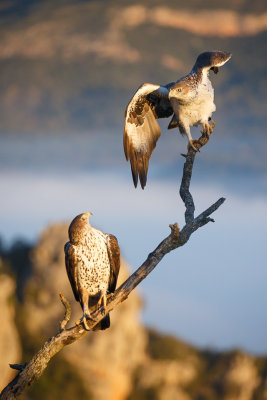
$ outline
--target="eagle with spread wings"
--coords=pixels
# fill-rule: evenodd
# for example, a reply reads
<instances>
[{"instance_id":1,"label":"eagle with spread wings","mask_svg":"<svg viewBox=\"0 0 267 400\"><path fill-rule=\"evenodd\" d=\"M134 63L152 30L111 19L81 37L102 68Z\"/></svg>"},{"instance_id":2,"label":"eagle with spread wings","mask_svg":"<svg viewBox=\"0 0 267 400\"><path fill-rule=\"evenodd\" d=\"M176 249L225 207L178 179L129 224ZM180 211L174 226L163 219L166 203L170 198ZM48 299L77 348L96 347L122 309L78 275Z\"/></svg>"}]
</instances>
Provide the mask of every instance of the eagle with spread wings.
<instances>
[{"instance_id":1,"label":"eagle with spread wings","mask_svg":"<svg viewBox=\"0 0 267 400\"><path fill-rule=\"evenodd\" d=\"M89 223L90 212L86 212L75 217L68 228L69 240L64 247L66 268L68 276L76 301L80 302L83 312L82 320L85 328L88 330L87 319L94 319L91 317L90 308L97 303L98 308L102 306L105 312L107 294L115 292L120 266L120 249L115 235L104 233L92 227ZM110 318L108 313L94 328L94 330L100 329L103 330L110 327Z\"/></svg>"},{"instance_id":2,"label":"eagle with spread wings","mask_svg":"<svg viewBox=\"0 0 267 400\"><path fill-rule=\"evenodd\" d=\"M197 152L190 130L190 126L197 126L202 123L202 134L210 134L215 126L215 122L211 120L211 115L216 109L214 102L214 90L208 75L210 70L217 74L218 68L225 64L231 57L231 53L223 51L202 52L198 57L190 73L174 82L162 86L148 83L141 85L130 101L125 112L125 121L123 141L126 160L130 160L133 181L136 188L139 178L142 189L144 189L147 179L147 174L149 162L151 155L161 134L161 131L157 119L162 118L172 117L168 129L176 128L177 126L182 135L187 135L190 146Z\"/></svg>"}]
</instances>

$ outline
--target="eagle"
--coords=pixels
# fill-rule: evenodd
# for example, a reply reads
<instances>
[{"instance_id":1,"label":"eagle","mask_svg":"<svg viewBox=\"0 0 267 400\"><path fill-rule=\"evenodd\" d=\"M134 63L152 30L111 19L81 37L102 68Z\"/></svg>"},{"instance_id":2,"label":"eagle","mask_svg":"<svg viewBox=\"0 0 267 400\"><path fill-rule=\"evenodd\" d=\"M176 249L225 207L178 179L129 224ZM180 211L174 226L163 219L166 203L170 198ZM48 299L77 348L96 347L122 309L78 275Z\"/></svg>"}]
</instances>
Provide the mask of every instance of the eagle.
<instances>
[{"instance_id":1,"label":"eagle","mask_svg":"<svg viewBox=\"0 0 267 400\"><path fill-rule=\"evenodd\" d=\"M105 312L107 295L115 291L120 267L120 250L117 239L114 235L104 233L92 227L88 221L92 213L86 212L75 217L68 228L69 240L64 246L66 270L76 301L80 302L83 312L82 321L86 330L89 330L87 323L87 319L93 320L90 313L90 307L96 304ZM94 328L94 330L110 328L110 318L108 313Z\"/></svg>"},{"instance_id":2,"label":"eagle","mask_svg":"<svg viewBox=\"0 0 267 400\"><path fill-rule=\"evenodd\" d=\"M130 101L125 111L125 120L123 140L124 149L126 160L130 160L134 186L137 187L138 177L143 190L147 181L147 174L149 162L152 153L161 134L161 131L157 119L162 118L172 117L167 129L177 128L177 126L182 135L187 134L189 145L197 152L190 130L190 126L197 126L201 123L203 128L201 133L205 135L211 134L216 123L211 120L211 115L216 109L214 102L214 90L208 75L211 69L216 75L218 72L218 68L225 64L231 57L231 53L224 51L212 51L202 53L198 56L194 65L190 73L174 82L169 83L165 85L158 85L149 83L145 83L140 86Z\"/></svg>"}]
</instances>

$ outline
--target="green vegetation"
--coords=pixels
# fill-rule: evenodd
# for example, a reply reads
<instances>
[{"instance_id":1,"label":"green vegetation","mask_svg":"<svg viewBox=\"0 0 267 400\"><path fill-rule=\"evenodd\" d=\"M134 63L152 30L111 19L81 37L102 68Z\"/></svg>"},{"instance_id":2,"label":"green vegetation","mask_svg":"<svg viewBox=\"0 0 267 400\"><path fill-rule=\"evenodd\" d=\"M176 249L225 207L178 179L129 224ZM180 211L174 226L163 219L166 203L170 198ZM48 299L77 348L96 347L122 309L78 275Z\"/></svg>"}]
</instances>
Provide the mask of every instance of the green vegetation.
<instances>
[{"instance_id":1,"label":"green vegetation","mask_svg":"<svg viewBox=\"0 0 267 400\"><path fill-rule=\"evenodd\" d=\"M191 357L197 356L198 353L194 347L189 345L182 341L172 336L168 335L160 334L154 330L148 329L148 353L152 359L173 360L183 360L187 359Z\"/></svg>"}]
</instances>

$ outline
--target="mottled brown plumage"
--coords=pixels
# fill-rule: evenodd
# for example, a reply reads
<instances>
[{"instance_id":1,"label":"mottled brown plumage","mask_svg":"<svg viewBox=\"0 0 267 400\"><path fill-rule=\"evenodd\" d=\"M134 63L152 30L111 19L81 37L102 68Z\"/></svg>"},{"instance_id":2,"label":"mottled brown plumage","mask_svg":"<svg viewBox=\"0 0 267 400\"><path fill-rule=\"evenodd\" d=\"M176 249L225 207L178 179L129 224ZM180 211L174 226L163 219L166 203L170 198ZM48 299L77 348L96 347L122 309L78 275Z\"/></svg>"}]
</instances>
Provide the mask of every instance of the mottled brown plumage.
<instances>
[{"instance_id":1,"label":"mottled brown plumage","mask_svg":"<svg viewBox=\"0 0 267 400\"><path fill-rule=\"evenodd\" d=\"M94 305L102 306L104 311L106 306L106 297L108 293L113 293L115 290L120 267L120 251L116 236L109 234L105 234L89 225L89 219L91 213L83 213L74 218L69 227L69 241L64 246L66 268L69 280L71 284L75 299L80 303L83 310L83 315L82 319L87 329L86 318L92 319L90 312L90 308ZM108 313L94 329L107 329L110 325L110 318Z\"/></svg>"},{"instance_id":2,"label":"mottled brown plumage","mask_svg":"<svg viewBox=\"0 0 267 400\"><path fill-rule=\"evenodd\" d=\"M125 156L127 161L130 159L133 181L136 188L139 178L142 189L144 189L147 179L147 174L149 162L151 155L161 134L161 131L157 119L173 116L168 128L169 129L177 127L182 135L186 134L190 145L196 150L190 131L190 126L195 126L202 124L204 134L210 134L214 127L214 121L210 126L208 122L216 108L213 101L214 97L214 92L210 81L208 77L209 70L213 70L214 74L218 72L218 68L230 59L231 54L223 51L215 51L211 52L206 52L199 55L190 73L176 81L163 86L146 83L141 85L130 101L125 112L125 122L123 140Z\"/></svg>"}]
</instances>

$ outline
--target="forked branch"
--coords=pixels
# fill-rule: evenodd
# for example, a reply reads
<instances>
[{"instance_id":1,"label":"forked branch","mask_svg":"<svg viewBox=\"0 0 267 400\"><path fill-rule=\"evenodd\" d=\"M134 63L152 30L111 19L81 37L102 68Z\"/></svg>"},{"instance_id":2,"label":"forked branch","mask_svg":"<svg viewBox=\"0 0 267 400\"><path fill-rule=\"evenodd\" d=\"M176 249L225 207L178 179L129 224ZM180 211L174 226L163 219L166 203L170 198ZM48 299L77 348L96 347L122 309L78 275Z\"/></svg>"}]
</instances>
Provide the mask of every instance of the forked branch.
<instances>
[{"instance_id":1,"label":"forked branch","mask_svg":"<svg viewBox=\"0 0 267 400\"><path fill-rule=\"evenodd\" d=\"M159 244L155 250L150 253L145 261L107 300L106 315L126 299L134 288L153 270L166 254L179 247L183 246L189 239L192 233L209 222L214 222L210 215L219 208L225 199L221 198L195 218L194 216L195 208L193 198L189 190L194 162L196 152L190 147L187 153L183 171L183 175L180 190L180 195L185 205L185 224L181 231L176 223L170 225L171 233ZM76 325L66 329L66 326L70 318L71 309L70 305L63 295L59 295L65 308L65 316L60 325L60 330L58 334L48 339L44 345L33 357L27 364L23 364L9 365L13 368L19 370L17 376L5 387L0 395L0 400L9 400L17 398L24 390L41 376L51 358L60 351L63 347L72 343L79 339L87 333L82 324ZM104 316L98 308L92 314L94 321L88 320L87 324L91 330ZM207 135L202 135L198 142L198 148L202 147L209 139Z\"/></svg>"}]
</instances>

